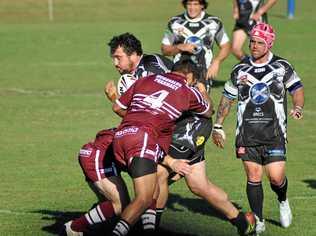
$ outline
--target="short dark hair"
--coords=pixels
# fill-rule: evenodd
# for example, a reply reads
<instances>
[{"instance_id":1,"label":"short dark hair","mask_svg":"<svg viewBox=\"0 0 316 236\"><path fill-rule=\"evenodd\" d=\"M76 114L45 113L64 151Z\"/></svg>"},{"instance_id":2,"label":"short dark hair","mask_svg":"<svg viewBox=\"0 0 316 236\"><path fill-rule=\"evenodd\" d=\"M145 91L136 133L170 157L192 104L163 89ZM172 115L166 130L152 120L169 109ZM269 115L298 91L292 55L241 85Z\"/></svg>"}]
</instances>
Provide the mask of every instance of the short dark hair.
<instances>
[{"instance_id":1,"label":"short dark hair","mask_svg":"<svg viewBox=\"0 0 316 236\"><path fill-rule=\"evenodd\" d=\"M198 66L190 59L181 59L174 64L172 68L172 71L179 72L186 74L193 73L193 75L194 79L198 79L200 74L199 73Z\"/></svg>"},{"instance_id":2,"label":"short dark hair","mask_svg":"<svg viewBox=\"0 0 316 236\"><path fill-rule=\"evenodd\" d=\"M187 3L191 1L198 1L202 6L203 4L204 8L205 10L208 6L208 2L205 0L182 0L183 7L186 8Z\"/></svg>"},{"instance_id":3,"label":"short dark hair","mask_svg":"<svg viewBox=\"0 0 316 236\"><path fill-rule=\"evenodd\" d=\"M113 37L108 44L109 48L110 46L110 51L111 55L113 54L118 47L122 47L124 51L127 55L130 55L135 52L139 56L143 54L142 46L140 40L137 39L133 34L129 33L123 33L123 34L116 36Z\"/></svg>"}]
</instances>

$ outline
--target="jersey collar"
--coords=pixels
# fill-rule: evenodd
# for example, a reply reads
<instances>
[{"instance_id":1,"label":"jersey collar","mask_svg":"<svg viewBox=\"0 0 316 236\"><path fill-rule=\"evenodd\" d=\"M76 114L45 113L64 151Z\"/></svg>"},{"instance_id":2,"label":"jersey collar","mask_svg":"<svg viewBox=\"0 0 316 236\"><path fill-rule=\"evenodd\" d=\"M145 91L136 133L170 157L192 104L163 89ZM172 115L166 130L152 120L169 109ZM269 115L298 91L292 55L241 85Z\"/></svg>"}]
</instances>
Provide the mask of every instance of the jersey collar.
<instances>
[{"instance_id":1,"label":"jersey collar","mask_svg":"<svg viewBox=\"0 0 316 236\"><path fill-rule=\"evenodd\" d=\"M257 63L253 62L252 57L248 57L251 59L249 59L251 64L256 67L262 67L268 64L270 64L268 63L272 60L273 56L273 54L270 50L268 60L266 62L262 63Z\"/></svg>"},{"instance_id":2,"label":"jersey collar","mask_svg":"<svg viewBox=\"0 0 316 236\"><path fill-rule=\"evenodd\" d=\"M187 14L187 12L184 13L184 15L187 21L192 22L197 22L201 21L204 17L205 15L205 11L202 11L200 17L194 18L195 19L190 18Z\"/></svg>"}]
</instances>

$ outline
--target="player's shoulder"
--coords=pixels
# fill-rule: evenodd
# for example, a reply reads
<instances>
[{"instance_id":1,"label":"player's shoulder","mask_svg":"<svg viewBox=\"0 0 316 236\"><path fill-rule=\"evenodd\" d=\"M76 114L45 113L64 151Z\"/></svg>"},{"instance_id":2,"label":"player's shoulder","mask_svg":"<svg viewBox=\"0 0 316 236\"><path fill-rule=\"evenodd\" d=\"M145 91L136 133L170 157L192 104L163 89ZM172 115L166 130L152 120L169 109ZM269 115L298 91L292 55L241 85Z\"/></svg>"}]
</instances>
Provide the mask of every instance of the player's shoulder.
<instances>
[{"instance_id":1,"label":"player's shoulder","mask_svg":"<svg viewBox=\"0 0 316 236\"><path fill-rule=\"evenodd\" d=\"M210 24L216 22L214 23L221 24L222 24L222 21L220 17L216 16L206 13L205 14L202 20L203 21L206 23Z\"/></svg>"},{"instance_id":2,"label":"player's shoulder","mask_svg":"<svg viewBox=\"0 0 316 236\"><path fill-rule=\"evenodd\" d=\"M144 67L145 70L150 70L148 71L155 73L167 72L171 70L173 65L173 63L171 60L164 56L159 54L144 54L142 58L141 63L138 65ZM152 69L154 71L150 71Z\"/></svg>"},{"instance_id":3,"label":"player's shoulder","mask_svg":"<svg viewBox=\"0 0 316 236\"><path fill-rule=\"evenodd\" d=\"M237 71L249 68L251 65L250 58L251 57L247 56L245 57L241 60L241 61L234 65L232 71L233 73Z\"/></svg>"},{"instance_id":4,"label":"player's shoulder","mask_svg":"<svg viewBox=\"0 0 316 236\"><path fill-rule=\"evenodd\" d=\"M277 55L273 55L272 60L271 58L270 64L275 65L281 65L287 68L293 68L293 67L290 62L286 59Z\"/></svg>"},{"instance_id":5,"label":"player's shoulder","mask_svg":"<svg viewBox=\"0 0 316 236\"><path fill-rule=\"evenodd\" d=\"M178 15L177 15L170 18L168 23L170 24L168 25L172 24L177 23L175 22L182 24L180 23L184 23L186 21L185 14L183 13Z\"/></svg>"}]
</instances>

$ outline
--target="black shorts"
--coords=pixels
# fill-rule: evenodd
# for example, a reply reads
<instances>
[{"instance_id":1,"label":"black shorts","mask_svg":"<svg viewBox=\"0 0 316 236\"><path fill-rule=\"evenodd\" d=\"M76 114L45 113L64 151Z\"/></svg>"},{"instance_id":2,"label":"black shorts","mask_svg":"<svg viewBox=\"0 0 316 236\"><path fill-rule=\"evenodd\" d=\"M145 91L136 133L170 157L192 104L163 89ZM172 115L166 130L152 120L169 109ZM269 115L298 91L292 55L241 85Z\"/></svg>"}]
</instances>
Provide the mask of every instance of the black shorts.
<instances>
[{"instance_id":1,"label":"black shorts","mask_svg":"<svg viewBox=\"0 0 316 236\"><path fill-rule=\"evenodd\" d=\"M191 161L188 163L191 165L192 165L202 161L206 159L205 158L204 152L205 154L204 145L195 152L192 150L186 147L176 143L172 143L169 148L168 154L173 158L178 159L183 159Z\"/></svg>"},{"instance_id":2,"label":"black shorts","mask_svg":"<svg viewBox=\"0 0 316 236\"><path fill-rule=\"evenodd\" d=\"M261 165L266 165L273 162L282 161L286 161L286 150L285 145L259 145L261 146L245 147L236 147L236 154L237 158L241 158L243 162L244 161L249 161L257 163Z\"/></svg>"},{"instance_id":3,"label":"black shorts","mask_svg":"<svg viewBox=\"0 0 316 236\"><path fill-rule=\"evenodd\" d=\"M249 24L249 22L247 21L237 21L236 20L235 25L233 29L233 31L242 30L249 36L251 30L255 24Z\"/></svg>"},{"instance_id":4,"label":"black shorts","mask_svg":"<svg viewBox=\"0 0 316 236\"><path fill-rule=\"evenodd\" d=\"M131 162L130 166L128 168L128 172L131 177L134 178L142 177L143 176L157 172L157 164L154 160L143 158L138 157L134 157Z\"/></svg>"}]
</instances>

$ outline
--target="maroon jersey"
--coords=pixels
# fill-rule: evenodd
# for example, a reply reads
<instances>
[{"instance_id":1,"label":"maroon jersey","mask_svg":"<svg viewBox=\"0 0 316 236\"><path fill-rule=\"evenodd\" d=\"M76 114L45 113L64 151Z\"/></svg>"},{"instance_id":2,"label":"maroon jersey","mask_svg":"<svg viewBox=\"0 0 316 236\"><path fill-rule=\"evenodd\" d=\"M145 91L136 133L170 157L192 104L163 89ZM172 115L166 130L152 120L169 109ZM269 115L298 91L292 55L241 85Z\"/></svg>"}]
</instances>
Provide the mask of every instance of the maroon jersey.
<instances>
[{"instance_id":1,"label":"maroon jersey","mask_svg":"<svg viewBox=\"0 0 316 236\"><path fill-rule=\"evenodd\" d=\"M142 78L138 80L116 101L119 106L124 109L127 109L127 113L124 117L119 129L130 126L144 127L151 130L151 133L155 135L159 139L159 143L164 150L167 151L171 140L171 136L176 119L178 119L184 111L191 111L197 114L202 114L208 111L209 105L207 101L205 101L200 93L197 89L190 87L186 85L186 79L182 76L170 73L159 75L154 75Z\"/></svg>"}]
</instances>

